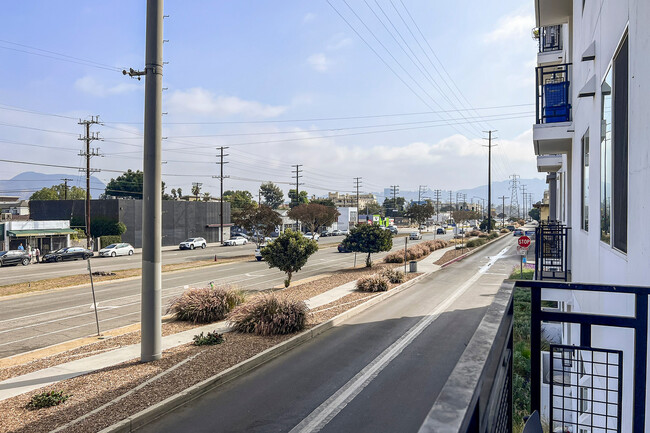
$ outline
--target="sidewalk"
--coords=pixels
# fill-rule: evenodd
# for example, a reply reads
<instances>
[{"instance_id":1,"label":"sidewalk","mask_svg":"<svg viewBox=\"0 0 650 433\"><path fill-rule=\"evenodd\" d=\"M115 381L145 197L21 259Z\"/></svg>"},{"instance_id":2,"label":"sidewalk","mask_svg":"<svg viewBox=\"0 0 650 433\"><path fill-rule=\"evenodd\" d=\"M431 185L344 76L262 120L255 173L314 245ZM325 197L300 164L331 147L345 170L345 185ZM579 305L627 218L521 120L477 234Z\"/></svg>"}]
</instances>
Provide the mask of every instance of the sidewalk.
<instances>
[{"instance_id":1,"label":"sidewalk","mask_svg":"<svg viewBox=\"0 0 650 433\"><path fill-rule=\"evenodd\" d=\"M23 375L14 377L0 382L0 401L50 385L68 379L122 363L130 360L137 359L140 355L140 344L138 343L98 354ZM193 337L202 332L211 332L215 330L220 333L226 332L230 329L225 321L210 324L167 336L162 338L162 351L192 342ZM337 300L355 291L356 287L356 281L352 281L306 300L308 308L313 309ZM425 258L418 262L418 273L433 273L441 268L433 263L440 259L446 251L454 248L454 246L435 251Z\"/></svg>"}]
</instances>

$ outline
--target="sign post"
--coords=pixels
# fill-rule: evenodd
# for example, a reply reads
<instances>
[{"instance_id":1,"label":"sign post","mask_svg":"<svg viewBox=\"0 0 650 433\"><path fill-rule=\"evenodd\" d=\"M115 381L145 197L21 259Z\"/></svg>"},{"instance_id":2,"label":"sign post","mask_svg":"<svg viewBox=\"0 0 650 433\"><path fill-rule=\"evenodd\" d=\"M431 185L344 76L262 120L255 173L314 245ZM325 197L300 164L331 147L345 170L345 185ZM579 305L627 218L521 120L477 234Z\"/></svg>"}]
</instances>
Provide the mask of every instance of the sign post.
<instances>
[{"instance_id":1,"label":"sign post","mask_svg":"<svg viewBox=\"0 0 650 433\"><path fill-rule=\"evenodd\" d=\"M520 257L520 278L523 279L523 263L525 262L525 258L527 254L528 249L531 243L531 239L525 235L518 238L518 243L517 250Z\"/></svg>"}]
</instances>

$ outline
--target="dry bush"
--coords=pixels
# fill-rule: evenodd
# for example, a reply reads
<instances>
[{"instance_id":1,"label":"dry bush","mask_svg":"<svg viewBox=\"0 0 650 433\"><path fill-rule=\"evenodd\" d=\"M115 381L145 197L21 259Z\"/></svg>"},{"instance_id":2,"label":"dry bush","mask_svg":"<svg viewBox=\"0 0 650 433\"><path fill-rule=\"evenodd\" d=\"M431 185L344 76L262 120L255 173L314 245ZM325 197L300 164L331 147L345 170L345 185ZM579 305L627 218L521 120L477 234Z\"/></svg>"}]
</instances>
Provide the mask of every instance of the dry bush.
<instances>
[{"instance_id":1,"label":"dry bush","mask_svg":"<svg viewBox=\"0 0 650 433\"><path fill-rule=\"evenodd\" d=\"M235 307L243 303L245 299L243 292L239 290L232 289L227 287L207 288L192 288L185 291L178 297L172 300L167 310L167 314L171 313L175 315L177 320L188 321L195 323L209 323L225 319L226 315Z\"/></svg>"},{"instance_id":2,"label":"dry bush","mask_svg":"<svg viewBox=\"0 0 650 433\"><path fill-rule=\"evenodd\" d=\"M375 274L365 277L361 278L356 282L357 289L366 292L371 292L388 291L389 281L385 276L379 274Z\"/></svg>"},{"instance_id":3,"label":"dry bush","mask_svg":"<svg viewBox=\"0 0 650 433\"><path fill-rule=\"evenodd\" d=\"M283 298L273 295L266 295L260 297L253 301L242 305L233 310L228 318L236 332L251 333L264 336L273 335L281 335L299 332L305 328L308 312L308 308L305 302Z\"/></svg>"}]
</instances>

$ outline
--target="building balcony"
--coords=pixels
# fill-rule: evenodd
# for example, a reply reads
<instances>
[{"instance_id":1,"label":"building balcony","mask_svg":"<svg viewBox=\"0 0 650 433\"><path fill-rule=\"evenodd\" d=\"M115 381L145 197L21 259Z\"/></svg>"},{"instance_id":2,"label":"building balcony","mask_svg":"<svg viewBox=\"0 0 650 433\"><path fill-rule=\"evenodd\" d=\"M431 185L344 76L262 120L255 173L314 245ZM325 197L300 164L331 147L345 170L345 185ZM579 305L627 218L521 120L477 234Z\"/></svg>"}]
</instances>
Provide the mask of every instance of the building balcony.
<instances>
[{"instance_id":1,"label":"building balcony","mask_svg":"<svg viewBox=\"0 0 650 433\"><path fill-rule=\"evenodd\" d=\"M573 2L569 0L535 0L536 24L539 27L554 25L558 23L569 22L572 15L572 8Z\"/></svg>"},{"instance_id":2,"label":"building balcony","mask_svg":"<svg viewBox=\"0 0 650 433\"><path fill-rule=\"evenodd\" d=\"M537 157L537 166L538 172L543 173L551 173L559 171L562 167L563 162L562 159L562 155L541 155Z\"/></svg>"},{"instance_id":3,"label":"building balcony","mask_svg":"<svg viewBox=\"0 0 650 433\"><path fill-rule=\"evenodd\" d=\"M533 138L536 155L544 155L570 153L573 135L571 92L571 64L559 64L550 66L536 67L536 124L533 129Z\"/></svg>"},{"instance_id":4,"label":"building balcony","mask_svg":"<svg viewBox=\"0 0 650 433\"><path fill-rule=\"evenodd\" d=\"M564 41L565 37L564 34L565 25L551 25L553 26L540 27L533 29L533 38L538 41L538 45L537 66L545 66L568 63L569 59Z\"/></svg>"}]
</instances>

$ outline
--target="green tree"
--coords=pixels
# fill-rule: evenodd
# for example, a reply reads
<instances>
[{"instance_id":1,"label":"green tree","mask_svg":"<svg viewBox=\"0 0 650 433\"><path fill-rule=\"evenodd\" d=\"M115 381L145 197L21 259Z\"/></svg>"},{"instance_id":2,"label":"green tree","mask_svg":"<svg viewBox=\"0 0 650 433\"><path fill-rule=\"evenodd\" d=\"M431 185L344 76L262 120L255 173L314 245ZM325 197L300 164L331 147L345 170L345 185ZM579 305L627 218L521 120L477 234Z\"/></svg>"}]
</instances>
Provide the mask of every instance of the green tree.
<instances>
[{"instance_id":1,"label":"green tree","mask_svg":"<svg viewBox=\"0 0 650 433\"><path fill-rule=\"evenodd\" d=\"M202 199L205 203L206 202L210 201L211 197L211 196L209 192L204 192L202 196Z\"/></svg>"},{"instance_id":2,"label":"green tree","mask_svg":"<svg viewBox=\"0 0 650 433\"><path fill-rule=\"evenodd\" d=\"M181 200L182 200L182 190L179 186L179 188L177 188L176 193L177 191L178 199Z\"/></svg>"},{"instance_id":3,"label":"green tree","mask_svg":"<svg viewBox=\"0 0 650 433\"><path fill-rule=\"evenodd\" d=\"M91 232L93 237L110 236L116 236L121 235L126 232L126 228L125 224L116 220L111 219L102 217L98 217L91 220Z\"/></svg>"},{"instance_id":4,"label":"green tree","mask_svg":"<svg viewBox=\"0 0 650 433\"><path fill-rule=\"evenodd\" d=\"M250 205L254 205L253 198L252 194L248 191L242 190L231 191L233 190L228 190L224 192L223 197L224 201L227 201L231 203L231 207L233 210L238 209L246 209Z\"/></svg>"},{"instance_id":5,"label":"green tree","mask_svg":"<svg viewBox=\"0 0 650 433\"><path fill-rule=\"evenodd\" d=\"M455 211L451 211L451 215L455 222L461 224L464 222L471 220L475 220L480 218L480 214L478 212L470 210L459 210Z\"/></svg>"},{"instance_id":6,"label":"green tree","mask_svg":"<svg viewBox=\"0 0 650 433\"><path fill-rule=\"evenodd\" d=\"M419 224L423 224L436 212L431 202L427 202L423 204L414 203L410 205L405 214L409 218L415 221Z\"/></svg>"},{"instance_id":7,"label":"green tree","mask_svg":"<svg viewBox=\"0 0 650 433\"><path fill-rule=\"evenodd\" d=\"M282 222L280 216L267 205L256 206L252 202L243 206L233 211L232 220L238 226L243 228L248 232L252 232L256 231L264 237L270 236ZM260 238L256 238L258 246L261 242Z\"/></svg>"},{"instance_id":8,"label":"green tree","mask_svg":"<svg viewBox=\"0 0 650 433\"><path fill-rule=\"evenodd\" d=\"M404 197L396 197L395 199L387 197L383 202L383 206L385 210L385 216L403 216L404 213L405 201Z\"/></svg>"},{"instance_id":9,"label":"green tree","mask_svg":"<svg viewBox=\"0 0 650 433\"><path fill-rule=\"evenodd\" d=\"M299 193L299 197L296 197L296 190L294 189L290 189L288 195L290 202L289 206L292 208L300 204L304 204L309 203L309 201L308 196L306 191L300 191Z\"/></svg>"},{"instance_id":10,"label":"green tree","mask_svg":"<svg viewBox=\"0 0 650 433\"><path fill-rule=\"evenodd\" d=\"M287 230L276 239L260 250L262 256L269 265L270 268L277 268L284 272L287 277L284 282L285 287L289 287L293 273L298 272L306 263L309 257L318 250L318 246L316 242L305 238L301 233Z\"/></svg>"},{"instance_id":11,"label":"green tree","mask_svg":"<svg viewBox=\"0 0 650 433\"><path fill-rule=\"evenodd\" d=\"M284 195L282 190L276 185L271 182L261 183L260 189L261 195L264 200L264 204L272 208L272 209L276 209L283 204L284 199Z\"/></svg>"},{"instance_id":12,"label":"green tree","mask_svg":"<svg viewBox=\"0 0 650 433\"><path fill-rule=\"evenodd\" d=\"M66 197L65 184L63 183L58 185L54 185L51 187L45 187L38 191L37 191L30 196L30 200L64 200ZM68 189L67 195L67 199L72 200L80 200L85 199L86 193L84 189L74 186L73 186Z\"/></svg>"},{"instance_id":13,"label":"green tree","mask_svg":"<svg viewBox=\"0 0 650 433\"><path fill-rule=\"evenodd\" d=\"M383 216L385 215L384 208L380 205L377 203L368 203L364 209L360 209L360 211L363 210L363 212L367 215L379 215Z\"/></svg>"},{"instance_id":14,"label":"green tree","mask_svg":"<svg viewBox=\"0 0 650 433\"><path fill-rule=\"evenodd\" d=\"M364 224L352 229L349 235L343 241L343 247L349 251L356 252L367 253L366 266L372 267L371 254L386 251L390 251L393 245L391 231L382 229L379 225L366 225Z\"/></svg>"},{"instance_id":15,"label":"green tree","mask_svg":"<svg viewBox=\"0 0 650 433\"><path fill-rule=\"evenodd\" d=\"M192 196L193 194L198 202L198 198L201 191L201 184L199 183L194 183L191 189Z\"/></svg>"},{"instance_id":16,"label":"green tree","mask_svg":"<svg viewBox=\"0 0 650 433\"><path fill-rule=\"evenodd\" d=\"M529 216L533 219L539 222L540 222L541 218L541 213L539 208L534 208L529 211Z\"/></svg>"},{"instance_id":17,"label":"green tree","mask_svg":"<svg viewBox=\"0 0 650 433\"><path fill-rule=\"evenodd\" d=\"M310 200L309 203L312 204L312 203L319 204L329 207L334 208L336 208L336 206L332 200L328 198L320 198L322 199L318 199Z\"/></svg>"},{"instance_id":18,"label":"green tree","mask_svg":"<svg viewBox=\"0 0 650 433\"><path fill-rule=\"evenodd\" d=\"M485 219L480 222L479 229L483 231L489 231L487 230L488 226L488 221L489 220ZM489 221L491 221L491 226L490 231L494 230L496 227L496 222L493 218Z\"/></svg>"},{"instance_id":19,"label":"green tree","mask_svg":"<svg viewBox=\"0 0 650 433\"><path fill-rule=\"evenodd\" d=\"M340 214L334 207L325 206L325 205L312 202L308 204L302 204L292 208L287 214L289 218L297 220L308 227L312 233L312 238L320 227L326 227L332 225L337 219Z\"/></svg>"},{"instance_id":20,"label":"green tree","mask_svg":"<svg viewBox=\"0 0 650 433\"><path fill-rule=\"evenodd\" d=\"M136 199L142 199L143 181L143 172L139 170L135 171L128 169L126 172L116 178L112 178L107 185L105 191L105 195L120 197L130 197Z\"/></svg>"}]
</instances>

